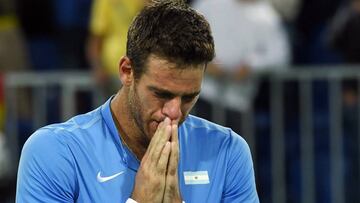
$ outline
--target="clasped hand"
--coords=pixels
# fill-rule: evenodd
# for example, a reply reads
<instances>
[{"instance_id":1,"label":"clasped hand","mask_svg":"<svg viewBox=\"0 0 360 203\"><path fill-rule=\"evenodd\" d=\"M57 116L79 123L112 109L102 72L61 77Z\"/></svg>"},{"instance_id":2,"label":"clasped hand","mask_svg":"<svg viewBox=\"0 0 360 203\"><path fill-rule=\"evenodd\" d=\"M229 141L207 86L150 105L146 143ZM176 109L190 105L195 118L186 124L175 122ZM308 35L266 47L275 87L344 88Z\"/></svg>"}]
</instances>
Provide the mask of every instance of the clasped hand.
<instances>
[{"instance_id":1,"label":"clasped hand","mask_svg":"<svg viewBox=\"0 0 360 203\"><path fill-rule=\"evenodd\" d=\"M179 155L178 132L178 128L177 124L171 124L170 118L166 118L163 122L160 123L150 143L144 156L141 161L139 169L136 176L134 189L131 198L140 203L181 203L181 199L178 182L178 167Z\"/></svg>"}]
</instances>

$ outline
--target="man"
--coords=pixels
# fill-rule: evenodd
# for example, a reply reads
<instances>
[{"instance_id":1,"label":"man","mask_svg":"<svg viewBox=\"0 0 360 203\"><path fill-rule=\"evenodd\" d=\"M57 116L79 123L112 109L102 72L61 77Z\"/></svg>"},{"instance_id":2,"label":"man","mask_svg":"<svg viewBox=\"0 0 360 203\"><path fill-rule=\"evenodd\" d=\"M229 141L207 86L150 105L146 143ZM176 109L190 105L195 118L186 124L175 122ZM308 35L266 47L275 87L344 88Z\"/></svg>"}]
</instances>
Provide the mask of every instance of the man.
<instances>
[{"instance_id":1,"label":"man","mask_svg":"<svg viewBox=\"0 0 360 203\"><path fill-rule=\"evenodd\" d=\"M114 94L114 91L118 89L120 83L117 78L118 73L117 66L119 62L119 56L126 55L126 41L127 31L132 21L132 20L145 4L146 0L94 0L92 4L90 23L90 27L89 28L90 34L87 46L87 52L88 60L90 65L96 82L105 97Z\"/></svg>"},{"instance_id":2,"label":"man","mask_svg":"<svg viewBox=\"0 0 360 203\"><path fill-rule=\"evenodd\" d=\"M220 99L225 103L228 108L230 117L239 117L239 113L246 113L252 106L258 91L258 82L255 76L263 72L268 72L285 69L289 64L290 58L290 48L285 29L278 14L269 1L255 0L208 0L204 1L196 1L193 6L197 10L203 13L211 26L215 42L216 58L208 66L208 76L205 81L203 86L202 97L206 100L214 101L218 99L214 89L223 90L223 97ZM239 127L239 118L234 123L230 123L233 129Z\"/></svg>"},{"instance_id":3,"label":"man","mask_svg":"<svg viewBox=\"0 0 360 203\"><path fill-rule=\"evenodd\" d=\"M84 115L77 116L64 123L52 125L42 128L32 135L23 148L19 168L17 190L17 202L137 202L258 202L250 151L245 141L231 130L188 114L199 96L206 64L214 58L214 45L209 26L205 18L181 1L160 1L146 6L134 20L128 31L127 55L121 58L119 65L120 79L123 85L119 92L102 106L95 110Z\"/></svg>"}]
</instances>

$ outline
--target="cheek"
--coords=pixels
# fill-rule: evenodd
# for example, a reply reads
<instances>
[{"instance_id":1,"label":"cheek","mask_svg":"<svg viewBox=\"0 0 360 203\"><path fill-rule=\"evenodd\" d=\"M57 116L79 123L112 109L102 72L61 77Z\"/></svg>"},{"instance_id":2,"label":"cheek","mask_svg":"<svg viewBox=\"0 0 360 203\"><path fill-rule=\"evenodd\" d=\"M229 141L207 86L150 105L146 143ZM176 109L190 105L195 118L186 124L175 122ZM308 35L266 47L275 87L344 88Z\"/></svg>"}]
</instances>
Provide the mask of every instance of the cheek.
<instances>
[{"instance_id":1,"label":"cheek","mask_svg":"<svg viewBox=\"0 0 360 203\"><path fill-rule=\"evenodd\" d=\"M149 119L157 119L161 118L162 106L164 105L162 101L160 101L157 99L150 96L148 96L144 101L143 110L146 114L146 115L150 117Z\"/></svg>"},{"instance_id":2,"label":"cheek","mask_svg":"<svg viewBox=\"0 0 360 203\"><path fill-rule=\"evenodd\" d=\"M189 103L184 104L182 108L182 112L183 116L187 116L195 104L197 100L197 99Z\"/></svg>"}]
</instances>

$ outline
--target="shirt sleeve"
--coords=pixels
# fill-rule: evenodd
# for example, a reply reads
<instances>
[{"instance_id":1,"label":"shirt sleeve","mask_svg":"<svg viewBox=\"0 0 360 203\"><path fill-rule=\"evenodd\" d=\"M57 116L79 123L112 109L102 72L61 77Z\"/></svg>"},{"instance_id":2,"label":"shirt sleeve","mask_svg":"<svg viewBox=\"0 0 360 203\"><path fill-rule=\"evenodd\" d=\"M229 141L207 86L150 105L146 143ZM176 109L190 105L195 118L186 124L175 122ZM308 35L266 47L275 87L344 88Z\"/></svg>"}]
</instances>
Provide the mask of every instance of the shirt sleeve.
<instances>
[{"instance_id":1,"label":"shirt sleeve","mask_svg":"<svg viewBox=\"0 0 360 203\"><path fill-rule=\"evenodd\" d=\"M226 173L225 186L221 202L228 203L242 202L251 203L258 203L259 201L258 195L256 189L253 165L250 150L245 140L238 135L234 132L230 132L232 133L228 151L228 156L229 160L227 166Z\"/></svg>"},{"instance_id":2,"label":"shirt sleeve","mask_svg":"<svg viewBox=\"0 0 360 203\"><path fill-rule=\"evenodd\" d=\"M28 139L23 148L19 164L16 197L16 202L30 202L53 203L66 203L73 202L76 197L76 178L73 158L67 145L60 140L52 131L43 129L36 132Z\"/></svg>"}]
</instances>

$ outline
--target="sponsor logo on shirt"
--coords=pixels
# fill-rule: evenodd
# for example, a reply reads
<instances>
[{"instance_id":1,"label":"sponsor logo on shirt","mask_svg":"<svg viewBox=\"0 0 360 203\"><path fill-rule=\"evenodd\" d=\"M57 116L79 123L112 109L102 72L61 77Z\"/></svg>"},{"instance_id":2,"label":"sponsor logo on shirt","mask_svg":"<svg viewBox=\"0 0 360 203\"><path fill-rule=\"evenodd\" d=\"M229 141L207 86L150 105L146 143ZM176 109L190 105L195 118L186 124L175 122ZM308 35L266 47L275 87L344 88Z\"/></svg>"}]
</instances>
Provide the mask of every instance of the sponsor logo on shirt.
<instances>
[{"instance_id":1,"label":"sponsor logo on shirt","mask_svg":"<svg viewBox=\"0 0 360 203\"><path fill-rule=\"evenodd\" d=\"M101 175L101 171L99 171L97 175L97 178L98 182L102 183L110 180L115 178L120 175L124 173L124 171L122 171L113 175L109 176L103 176Z\"/></svg>"}]
</instances>

